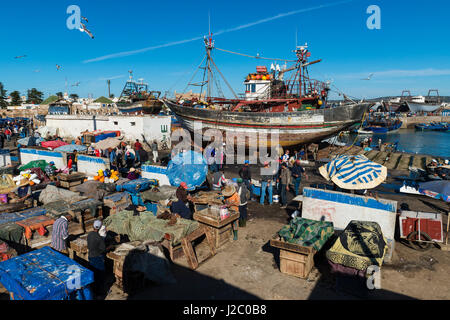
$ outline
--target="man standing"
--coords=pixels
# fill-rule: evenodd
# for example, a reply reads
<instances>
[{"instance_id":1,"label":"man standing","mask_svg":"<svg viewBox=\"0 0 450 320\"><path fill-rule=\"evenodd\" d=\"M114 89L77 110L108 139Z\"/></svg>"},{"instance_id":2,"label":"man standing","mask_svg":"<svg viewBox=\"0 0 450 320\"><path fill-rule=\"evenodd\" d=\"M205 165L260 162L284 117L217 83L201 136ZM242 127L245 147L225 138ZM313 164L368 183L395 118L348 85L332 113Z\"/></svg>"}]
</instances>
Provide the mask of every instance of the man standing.
<instances>
[{"instance_id":1,"label":"man standing","mask_svg":"<svg viewBox=\"0 0 450 320\"><path fill-rule=\"evenodd\" d=\"M5 133L4 135L3 128L0 132L0 149L3 149L4 147L5 137Z\"/></svg>"},{"instance_id":2,"label":"man standing","mask_svg":"<svg viewBox=\"0 0 450 320\"><path fill-rule=\"evenodd\" d=\"M142 149L142 145L139 141L139 139L136 139L136 141L134 145L134 150L137 151L141 149Z\"/></svg>"},{"instance_id":3,"label":"man standing","mask_svg":"<svg viewBox=\"0 0 450 320\"><path fill-rule=\"evenodd\" d=\"M55 178L56 169L55 164L52 160L45 168L45 172L48 177L53 181Z\"/></svg>"},{"instance_id":4,"label":"man standing","mask_svg":"<svg viewBox=\"0 0 450 320\"><path fill-rule=\"evenodd\" d=\"M240 198L234 186L232 185L227 185L222 191L222 195L224 196L225 200L225 204L227 208L233 212L239 212ZM232 225L234 237L234 240L238 240L238 224L237 220L235 220Z\"/></svg>"},{"instance_id":5,"label":"man standing","mask_svg":"<svg viewBox=\"0 0 450 320\"><path fill-rule=\"evenodd\" d=\"M105 261L106 247L104 237L100 236L99 231L102 226L102 222L99 220L95 220L93 226L93 231L89 232L87 237L88 253L88 258L90 266L93 268L94 274L94 290L97 294L101 294L101 287L103 283L103 276L105 269Z\"/></svg>"},{"instance_id":6,"label":"man standing","mask_svg":"<svg viewBox=\"0 0 450 320\"><path fill-rule=\"evenodd\" d=\"M290 178L291 176L286 162L283 162L281 168L281 172L279 180L280 180L281 204L281 208L284 209L287 207L287 191L289 190Z\"/></svg>"},{"instance_id":7,"label":"man standing","mask_svg":"<svg viewBox=\"0 0 450 320\"><path fill-rule=\"evenodd\" d=\"M247 187L248 190L250 191L252 200L253 200L253 198L251 190L251 171L249 167L249 161L247 160L245 160L244 165L239 171L239 175L243 180L243 181Z\"/></svg>"},{"instance_id":8,"label":"man standing","mask_svg":"<svg viewBox=\"0 0 450 320\"><path fill-rule=\"evenodd\" d=\"M294 192L296 197L299 193L299 188L301 181L301 176L304 175L307 177L304 169L300 164L300 160L296 160L294 165L292 168L292 175L294 183Z\"/></svg>"},{"instance_id":9,"label":"man standing","mask_svg":"<svg viewBox=\"0 0 450 320\"><path fill-rule=\"evenodd\" d=\"M266 188L267 188L268 194L268 200L270 206L272 203L273 196L272 194L273 190L272 183L273 178L273 174L269 172L270 168L269 166L269 162L265 161L267 162L264 162L264 168L262 169L261 178L261 190L260 205L264 205L265 196L266 192Z\"/></svg>"},{"instance_id":10,"label":"man standing","mask_svg":"<svg viewBox=\"0 0 450 320\"><path fill-rule=\"evenodd\" d=\"M156 163L158 158L158 145L156 140L154 140L151 146L151 148L153 156L153 162Z\"/></svg>"},{"instance_id":11,"label":"man standing","mask_svg":"<svg viewBox=\"0 0 450 320\"><path fill-rule=\"evenodd\" d=\"M286 150L284 155L283 155L281 159L283 163L288 163L290 157L289 152L289 150Z\"/></svg>"},{"instance_id":12,"label":"man standing","mask_svg":"<svg viewBox=\"0 0 450 320\"><path fill-rule=\"evenodd\" d=\"M239 211L240 215L239 220L239 227L244 227L246 226L247 216L247 201L250 195L250 193L246 186L241 178L238 178L237 181L239 188L237 193L238 193L240 200Z\"/></svg>"},{"instance_id":13,"label":"man standing","mask_svg":"<svg viewBox=\"0 0 450 320\"><path fill-rule=\"evenodd\" d=\"M66 241L69 235L68 230L68 222L67 218L63 215L55 221L53 225L52 234L51 247L56 250L62 253L67 255L68 254Z\"/></svg>"}]
</instances>

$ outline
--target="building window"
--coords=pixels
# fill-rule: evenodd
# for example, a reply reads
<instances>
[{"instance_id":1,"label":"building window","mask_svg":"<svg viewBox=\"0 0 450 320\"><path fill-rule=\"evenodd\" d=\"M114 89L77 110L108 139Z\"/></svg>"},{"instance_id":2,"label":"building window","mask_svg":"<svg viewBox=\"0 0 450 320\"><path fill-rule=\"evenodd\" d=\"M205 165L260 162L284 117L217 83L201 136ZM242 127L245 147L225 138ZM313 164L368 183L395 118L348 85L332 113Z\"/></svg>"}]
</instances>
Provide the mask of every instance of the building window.
<instances>
[{"instance_id":1,"label":"building window","mask_svg":"<svg viewBox=\"0 0 450 320\"><path fill-rule=\"evenodd\" d=\"M161 125L161 133L167 133L168 131L168 126L166 125Z\"/></svg>"},{"instance_id":2,"label":"building window","mask_svg":"<svg viewBox=\"0 0 450 320\"><path fill-rule=\"evenodd\" d=\"M130 122L131 126L135 126L137 124L134 122Z\"/></svg>"}]
</instances>

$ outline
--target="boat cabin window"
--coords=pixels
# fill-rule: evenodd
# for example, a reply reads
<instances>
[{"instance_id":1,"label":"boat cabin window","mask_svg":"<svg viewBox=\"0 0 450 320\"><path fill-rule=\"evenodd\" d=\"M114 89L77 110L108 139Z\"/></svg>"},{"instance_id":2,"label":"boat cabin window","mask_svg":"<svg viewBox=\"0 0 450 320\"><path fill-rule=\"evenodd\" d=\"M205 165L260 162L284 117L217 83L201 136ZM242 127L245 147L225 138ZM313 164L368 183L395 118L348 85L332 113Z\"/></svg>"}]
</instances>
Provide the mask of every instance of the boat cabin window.
<instances>
[{"instance_id":1,"label":"boat cabin window","mask_svg":"<svg viewBox=\"0 0 450 320\"><path fill-rule=\"evenodd\" d=\"M256 84L251 84L251 91L252 93L256 92Z\"/></svg>"},{"instance_id":2,"label":"boat cabin window","mask_svg":"<svg viewBox=\"0 0 450 320\"><path fill-rule=\"evenodd\" d=\"M118 125L118 121L114 121L114 125Z\"/></svg>"},{"instance_id":3,"label":"boat cabin window","mask_svg":"<svg viewBox=\"0 0 450 320\"><path fill-rule=\"evenodd\" d=\"M137 124L134 122L130 122L131 126L135 126Z\"/></svg>"}]
</instances>

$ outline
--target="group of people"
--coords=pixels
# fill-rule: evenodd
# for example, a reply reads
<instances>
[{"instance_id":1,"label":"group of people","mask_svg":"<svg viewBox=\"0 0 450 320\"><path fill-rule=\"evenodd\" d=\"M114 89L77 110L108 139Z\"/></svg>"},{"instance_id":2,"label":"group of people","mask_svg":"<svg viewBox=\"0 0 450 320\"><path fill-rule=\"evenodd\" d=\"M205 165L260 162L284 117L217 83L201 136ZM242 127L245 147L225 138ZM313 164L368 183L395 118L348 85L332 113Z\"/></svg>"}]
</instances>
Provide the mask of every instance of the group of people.
<instances>
[{"instance_id":1,"label":"group of people","mask_svg":"<svg viewBox=\"0 0 450 320\"><path fill-rule=\"evenodd\" d=\"M101 150L97 149L92 145L88 147L87 152L88 155L100 157L104 157L109 159L113 169L121 171L121 169L128 169L138 167L148 161L149 161L149 156L148 152L144 150L142 143L137 138L133 145L123 142L115 148L109 148L105 150ZM158 150L159 148L156 139L150 144L150 148L152 152L153 159L153 163L157 163L159 159ZM75 143L77 144L81 144L81 139L78 137Z\"/></svg>"},{"instance_id":2,"label":"group of people","mask_svg":"<svg viewBox=\"0 0 450 320\"><path fill-rule=\"evenodd\" d=\"M24 120L14 120L12 121L0 122L0 149L3 149L5 145L5 141L10 141L16 137L26 137L32 129L32 122Z\"/></svg>"},{"instance_id":3,"label":"group of people","mask_svg":"<svg viewBox=\"0 0 450 320\"><path fill-rule=\"evenodd\" d=\"M304 152L294 151L294 155L290 157L290 151L286 150L284 154L279 158L277 168L272 167L269 162L264 162L261 172L261 193L259 201L261 205L265 205L266 194L268 194L267 200L270 206L273 202L273 190L275 185L276 192L280 197L280 202L281 208L287 208L287 192L290 191L290 185L293 185L293 192L295 196L299 195L300 185L303 177L307 177L306 171L301 165L301 158L303 160ZM248 200L255 200L252 190L252 173L247 159L239 171L239 177L236 181L240 188L244 189L250 193ZM227 186L228 182L223 169L219 170L213 165L210 180L211 190L218 191L222 190ZM246 211L247 197L241 204L240 211L245 220L247 215Z\"/></svg>"},{"instance_id":4,"label":"group of people","mask_svg":"<svg viewBox=\"0 0 450 320\"><path fill-rule=\"evenodd\" d=\"M105 273L105 259L107 251L112 247L106 245L106 239L107 231L101 220L95 220L93 224L93 231L89 232L87 236L88 256L89 265L94 272L94 293L100 295L104 293L103 288ZM52 232L51 247L55 250L63 254L68 255L68 243L71 238L68 225L69 221L66 216L63 215L54 222Z\"/></svg>"}]
</instances>

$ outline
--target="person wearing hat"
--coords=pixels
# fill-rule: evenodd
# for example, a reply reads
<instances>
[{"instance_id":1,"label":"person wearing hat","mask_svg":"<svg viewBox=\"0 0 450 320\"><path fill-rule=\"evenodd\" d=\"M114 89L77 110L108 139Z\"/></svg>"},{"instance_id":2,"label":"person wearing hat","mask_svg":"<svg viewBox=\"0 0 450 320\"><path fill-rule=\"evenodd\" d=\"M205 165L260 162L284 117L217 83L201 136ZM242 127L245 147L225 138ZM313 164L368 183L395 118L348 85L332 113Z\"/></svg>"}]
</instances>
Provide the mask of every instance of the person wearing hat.
<instances>
[{"instance_id":1,"label":"person wearing hat","mask_svg":"<svg viewBox=\"0 0 450 320\"><path fill-rule=\"evenodd\" d=\"M176 195L177 199L182 201L183 203L187 204L190 198L190 197L187 191L188 187L186 183L182 181L176 191Z\"/></svg>"},{"instance_id":2,"label":"person wearing hat","mask_svg":"<svg viewBox=\"0 0 450 320\"><path fill-rule=\"evenodd\" d=\"M97 294L101 294L101 287L103 284L104 275L105 267L105 260L106 248L105 239L98 233L102 227L102 221L98 220L95 220L93 226L93 231L89 232L87 238L88 254L88 258L89 264L92 268L94 272L94 290Z\"/></svg>"},{"instance_id":3,"label":"person wearing hat","mask_svg":"<svg viewBox=\"0 0 450 320\"><path fill-rule=\"evenodd\" d=\"M231 211L235 212L239 212L240 200L239 194L236 191L235 187L232 185L227 185L222 191L222 195L224 196L225 204L226 207ZM238 224L237 220L235 220L232 225L234 237L234 240L238 240Z\"/></svg>"},{"instance_id":4,"label":"person wearing hat","mask_svg":"<svg viewBox=\"0 0 450 320\"><path fill-rule=\"evenodd\" d=\"M305 170L300 164L300 160L296 160L294 165L291 170L294 184L294 190L295 196L298 196L299 192L299 187L301 182L301 178L303 174L307 179L307 176Z\"/></svg>"},{"instance_id":5,"label":"person wearing hat","mask_svg":"<svg viewBox=\"0 0 450 320\"><path fill-rule=\"evenodd\" d=\"M273 177L273 172L270 172L270 169L269 162L266 161L262 170L261 171L261 191L260 204L264 206L265 200L266 188L268 192L268 202L270 206L272 204L273 194L273 189L272 185Z\"/></svg>"},{"instance_id":6,"label":"person wearing hat","mask_svg":"<svg viewBox=\"0 0 450 320\"><path fill-rule=\"evenodd\" d=\"M289 185L291 181L291 175L289 170L287 166L287 163L283 162L281 166L281 171L279 179L280 185L280 192L281 208L284 208L283 209L287 207L287 191L289 191Z\"/></svg>"},{"instance_id":7,"label":"person wearing hat","mask_svg":"<svg viewBox=\"0 0 450 320\"><path fill-rule=\"evenodd\" d=\"M240 199L239 210L240 215L239 220L239 227L244 227L246 226L247 216L247 201L250 196L250 192L247 188L245 184L243 183L243 179L239 178L238 177L236 181L237 183L239 188L238 189L238 194Z\"/></svg>"},{"instance_id":8,"label":"person wearing hat","mask_svg":"<svg viewBox=\"0 0 450 320\"><path fill-rule=\"evenodd\" d=\"M139 178L140 176L138 171L133 167L132 168L131 167L127 176L127 179L132 180L140 179Z\"/></svg>"},{"instance_id":9,"label":"person wearing hat","mask_svg":"<svg viewBox=\"0 0 450 320\"><path fill-rule=\"evenodd\" d=\"M52 180L54 180L56 171L55 163L52 160L45 168L45 172L48 177Z\"/></svg>"}]
</instances>

